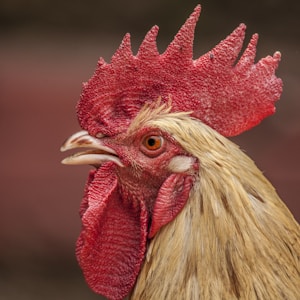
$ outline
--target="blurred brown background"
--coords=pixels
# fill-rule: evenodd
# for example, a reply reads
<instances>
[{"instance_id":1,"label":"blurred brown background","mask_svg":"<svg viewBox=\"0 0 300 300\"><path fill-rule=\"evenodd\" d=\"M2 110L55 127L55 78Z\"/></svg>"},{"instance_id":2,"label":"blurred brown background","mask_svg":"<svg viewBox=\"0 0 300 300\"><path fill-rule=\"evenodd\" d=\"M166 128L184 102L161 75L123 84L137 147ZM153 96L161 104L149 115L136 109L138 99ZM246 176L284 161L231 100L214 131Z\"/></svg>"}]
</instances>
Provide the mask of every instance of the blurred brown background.
<instances>
[{"instance_id":1,"label":"blurred brown background","mask_svg":"<svg viewBox=\"0 0 300 300\"><path fill-rule=\"evenodd\" d=\"M161 53L199 1L144 0L110 1L90 0L84 1L26 0L0 0L0 97L1 163L0 236L0 299L101 299L87 288L74 255L74 244L80 230L78 210L89 167L67 167L59 164L64 155L59 152L59 147L66 137L79 129L75 113L75 105L81 92L81 83L90 77L100 55L108 61L126 32L131 32L134 52L150 27L155 24L161 26L158 42ZM300 2L289 0L254 0L250 1L224 0L202 0L202 13L197 28L195 42L195 57L207 51L227 35L242 21L248 25L247 41L252 33L259 32L258 58L280 50L283 58L277 74L284 79L284 92L277 106L277 114L269 118L256 128L234 139L256 162L272 182L297 219L300 220L300 101L299 97L300 91Z\"/></svg>"}]
</instances>

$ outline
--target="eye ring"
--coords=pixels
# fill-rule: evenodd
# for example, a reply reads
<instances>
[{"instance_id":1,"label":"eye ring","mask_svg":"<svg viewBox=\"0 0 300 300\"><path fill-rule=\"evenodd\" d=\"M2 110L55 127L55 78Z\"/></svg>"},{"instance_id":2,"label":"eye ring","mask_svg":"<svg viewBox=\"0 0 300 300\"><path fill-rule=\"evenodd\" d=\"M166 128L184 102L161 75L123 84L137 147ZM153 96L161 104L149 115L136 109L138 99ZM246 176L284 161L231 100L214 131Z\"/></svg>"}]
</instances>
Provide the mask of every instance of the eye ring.
<instances>
[{"instance_id":1,"label":"eye ring","mask_svg":"<svg viewBox=\"0 0 300 300\"><path fill-rule=\"evenodd\" d=\"M157 156L163 152L165 147L164 146L164 139L162 136L158 135L152 135L154 134L145 136L143 140L142 139L141 149L144 154L150 157L154 157Z\"/></svg>"}]
</instances>

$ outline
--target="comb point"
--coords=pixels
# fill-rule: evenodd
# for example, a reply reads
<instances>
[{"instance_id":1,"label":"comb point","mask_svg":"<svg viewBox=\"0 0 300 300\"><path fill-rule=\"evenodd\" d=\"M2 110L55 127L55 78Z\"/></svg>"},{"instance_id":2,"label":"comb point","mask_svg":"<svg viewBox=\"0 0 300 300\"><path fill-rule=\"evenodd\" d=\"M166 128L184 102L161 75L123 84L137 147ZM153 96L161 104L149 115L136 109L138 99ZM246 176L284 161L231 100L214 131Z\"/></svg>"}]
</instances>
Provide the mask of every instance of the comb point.
<instances>
[{"instance_id":1,"label":"comb point","mask_svg":"<svg viewBox=\"0 0 300 300\"><path fill-rule=\"evenodd\" d=\"M145 59L150 57L154 57L159 55L157 48L157 45L156 40L159 29L159 27L155 25L149 30L141 44L138 51L137 56L137 57L141 59Z\"/></svg>"},{"instance_id":2,"label":"comb point","mask_svg":"<svg viewBox=\"0 0 300 300\"><path fill-rule=\"evenodd\" d=\"M170 44L166 50L163 55L165 61L172 60L176 57L177 59L177 64L180 65L185 64L185 60L186 61L192 60L193 56L193 47L194 33L196 25L200 15L201 10L201 6L197 5L193 12L175 36L173 40Z\"/></svg>"},{"instance_id":3,"label":"comb point","mask_svg":"<svg viewBox=\"0 0 300 300\"><path fill-rule=\"evenodd\" d=\"M129 33L127 33L124 37L119 47L116 51L114 55L112 57L111 62L112 64L118 61L120 61L121 64L123 59L124 60L125 59L126 60L133 56L131 46L131 38Z\"/></svg>"}]
</instances>

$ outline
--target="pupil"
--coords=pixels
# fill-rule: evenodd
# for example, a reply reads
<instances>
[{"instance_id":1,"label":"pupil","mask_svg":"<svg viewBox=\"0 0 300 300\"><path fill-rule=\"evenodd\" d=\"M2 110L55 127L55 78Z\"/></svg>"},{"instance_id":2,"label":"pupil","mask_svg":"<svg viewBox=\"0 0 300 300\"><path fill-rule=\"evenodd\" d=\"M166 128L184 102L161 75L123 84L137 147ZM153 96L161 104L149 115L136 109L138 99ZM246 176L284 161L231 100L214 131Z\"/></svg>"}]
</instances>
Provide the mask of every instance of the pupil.
<instances>
[{"instance_id":1,"label":"pupil","mask_svg":"<svg viewBox=\"0 0 300 300\"><path fill-rule=\"evenodd\" d=\"M149 146L153 147L154 146L156 142L154 138L149 138L148 143Z\"/></svg>"}]
</instances>

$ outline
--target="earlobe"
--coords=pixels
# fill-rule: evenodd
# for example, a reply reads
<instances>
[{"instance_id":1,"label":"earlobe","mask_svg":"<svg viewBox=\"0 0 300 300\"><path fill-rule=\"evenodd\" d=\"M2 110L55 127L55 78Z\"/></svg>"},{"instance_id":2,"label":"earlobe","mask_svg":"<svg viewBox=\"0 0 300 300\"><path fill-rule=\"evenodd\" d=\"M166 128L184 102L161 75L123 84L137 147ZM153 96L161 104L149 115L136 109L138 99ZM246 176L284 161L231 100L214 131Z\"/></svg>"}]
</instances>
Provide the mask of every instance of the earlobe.
<instances>
[{"instance_id":1,"label":"earlobe","mask_svg":"<svg viewBox=\"0 0 300 300\"><path fill-rule=\"evenodd\" d=\"M191 171L192 173L194 171L194 167L196 160L194 157L182 155L177 155L172 158L169 163L168 168L172 173L180 173L187 172Z\"/></svg>"}]
</instances>

